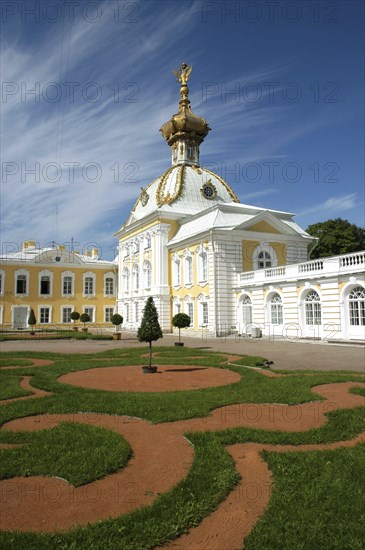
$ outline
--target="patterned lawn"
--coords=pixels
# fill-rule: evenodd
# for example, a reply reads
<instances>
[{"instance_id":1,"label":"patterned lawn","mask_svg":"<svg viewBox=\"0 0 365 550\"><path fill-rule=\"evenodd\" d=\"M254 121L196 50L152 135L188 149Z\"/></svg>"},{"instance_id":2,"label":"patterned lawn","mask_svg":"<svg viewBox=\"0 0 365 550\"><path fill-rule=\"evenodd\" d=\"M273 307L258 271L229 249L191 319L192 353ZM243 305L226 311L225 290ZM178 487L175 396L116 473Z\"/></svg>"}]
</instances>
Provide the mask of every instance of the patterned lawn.
<instances>
[{"instance_id":1,"label":"patterned lawn","mask_svg":"<svg viewBox=\"0 0 365 550\"><path fill-rule=\"evenodd\" d=\"M158 368L156 374L142 374L148 348L122 348L93 355L70 355L25 352L3 353L0 365L0 503L1 507L0 542L2 548L77 548L138 550L158 547L203 550L270 549L361 549L365 538L365 378L362 374L331 372L278 372L262 368L264 358L236 356L196 349L155 346L153 361Z\"/></svg>"}]
</instances>

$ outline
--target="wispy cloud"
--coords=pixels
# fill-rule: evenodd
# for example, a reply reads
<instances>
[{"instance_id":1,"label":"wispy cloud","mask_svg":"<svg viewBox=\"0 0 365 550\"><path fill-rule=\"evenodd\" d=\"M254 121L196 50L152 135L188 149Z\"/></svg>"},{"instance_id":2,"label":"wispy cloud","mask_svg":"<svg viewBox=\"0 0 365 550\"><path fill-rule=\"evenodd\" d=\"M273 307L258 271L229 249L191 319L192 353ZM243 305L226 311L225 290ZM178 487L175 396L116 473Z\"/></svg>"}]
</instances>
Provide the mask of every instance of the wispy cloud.
<instances>
[{"instance_id":1,"label":"wispy cloud","mask_svg":"<svg viewBox=\"0 0 365 550\"><path fill-rule=\"evenodd\" d=\"M358 198L356 193L352 193L345 195L332 197L322 202L300 212L296 217L306 216L310 214L320 212L325 215L338 212L342 212L347 211L360 206Z\"/></svg>"}]
</instances>

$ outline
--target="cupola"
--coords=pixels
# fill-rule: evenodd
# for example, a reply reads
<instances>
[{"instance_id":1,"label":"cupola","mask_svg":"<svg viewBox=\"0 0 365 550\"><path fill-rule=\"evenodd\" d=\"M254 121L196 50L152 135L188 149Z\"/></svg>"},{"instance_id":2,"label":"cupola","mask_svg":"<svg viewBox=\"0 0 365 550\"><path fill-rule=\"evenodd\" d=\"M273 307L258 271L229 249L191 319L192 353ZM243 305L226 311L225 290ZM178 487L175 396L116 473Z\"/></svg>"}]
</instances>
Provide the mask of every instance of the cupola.
<instances>
[{"instance_id":1,"label":"cupola","mask_svg":"<svg viewBox=\"0 0 365 550\"><path fill-rule=\"evenodd\" d=\"M210 130L208 123L205 119L194 114L190 109L189 90L187 84L192 71L192 67L183 62L181 66L177 71L173 71L181 85L180 90L180 97L178 113L174 114L170 120L163 124L160 130L163 136L172 150L172 165L182 164L199 165L199 146L207 135Z\"/></svg>"}]
</instances>

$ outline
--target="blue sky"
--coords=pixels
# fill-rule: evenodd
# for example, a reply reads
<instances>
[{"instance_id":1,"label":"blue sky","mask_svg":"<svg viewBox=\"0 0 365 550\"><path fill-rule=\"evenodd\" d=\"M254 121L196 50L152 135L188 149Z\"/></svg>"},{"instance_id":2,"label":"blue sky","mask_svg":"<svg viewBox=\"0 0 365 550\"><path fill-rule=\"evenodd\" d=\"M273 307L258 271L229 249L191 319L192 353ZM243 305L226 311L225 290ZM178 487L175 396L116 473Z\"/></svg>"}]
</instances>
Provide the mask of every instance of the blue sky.
<instances>
[{"instance_id":1,"label":"blue sky","mask_svg":"<svg viewBox=\"0 0 365 550\"><path fill-rule=\"evenodd\" d=\"M68 243L72 236L80 249L96 242L105 258L112 258L116 244L113 234L125 220L140 190L170 166L170 150L158 130L177 110L180 89L172 72L184 61L194 66L189 86L193 112L206 117L212 130L201 147L201 163L225 178L244 203L296 213L296 220L301 226L341 216L359 225L364 225L364 145L363 112L364 4L360 1L240 1L147 0L120 2L113 0L100 1L30 0L3 2L1 17L2 129L1 238L4 250L31 238L43 245L53 240Z\"/></svg>"}]
</instances>

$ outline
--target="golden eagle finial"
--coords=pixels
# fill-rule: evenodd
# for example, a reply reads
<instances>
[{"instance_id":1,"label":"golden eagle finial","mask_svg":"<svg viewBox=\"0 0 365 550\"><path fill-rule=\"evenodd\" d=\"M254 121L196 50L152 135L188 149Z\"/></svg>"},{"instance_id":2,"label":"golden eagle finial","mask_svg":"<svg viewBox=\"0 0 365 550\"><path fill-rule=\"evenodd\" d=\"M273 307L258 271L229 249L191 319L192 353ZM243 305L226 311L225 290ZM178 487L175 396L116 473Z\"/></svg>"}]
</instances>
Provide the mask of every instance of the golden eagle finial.
<instances>
[{"instance_id":1,"label":"golden eagle finial","mask_svg":"<svg viewBox=\"0 0 365 550\"><path fill-rule=\"evenodd\" d=\"M173 70L173 71L177 78L177 81L181 83L182 85L186 85L190 77L190 75L192 71L192 66L188 66L186 63L182 63L180 68L177 70Z\"/></svg>"}]
</instances>

